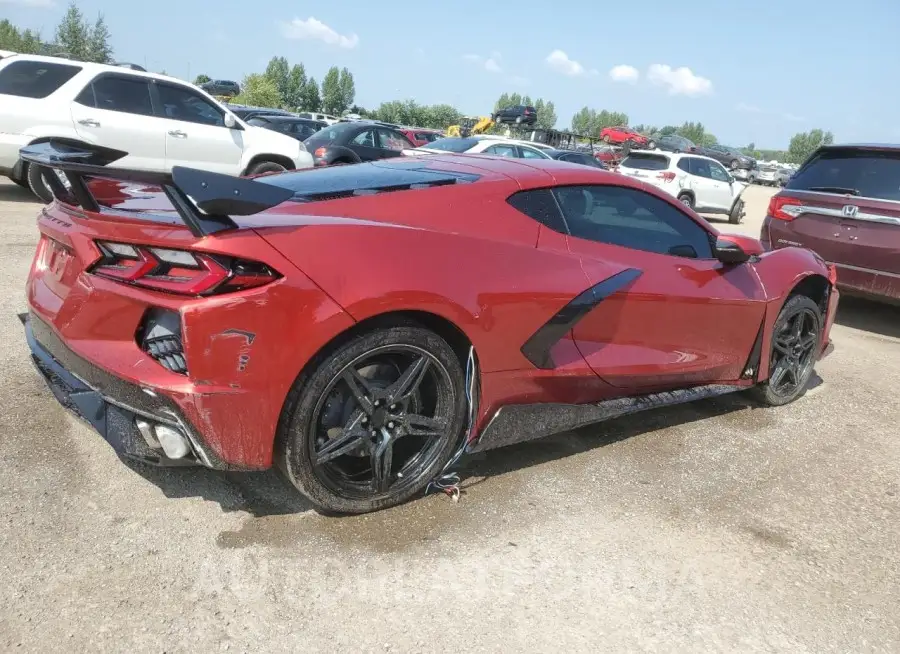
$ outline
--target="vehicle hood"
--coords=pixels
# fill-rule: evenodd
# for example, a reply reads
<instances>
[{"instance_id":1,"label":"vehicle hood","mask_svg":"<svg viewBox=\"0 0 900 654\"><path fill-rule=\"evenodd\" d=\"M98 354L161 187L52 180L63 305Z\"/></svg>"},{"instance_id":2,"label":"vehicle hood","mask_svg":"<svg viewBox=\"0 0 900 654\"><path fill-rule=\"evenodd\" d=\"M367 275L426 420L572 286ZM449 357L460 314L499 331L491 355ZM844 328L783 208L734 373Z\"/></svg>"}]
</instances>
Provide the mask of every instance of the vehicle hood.
<instances>
[{"instance_id":1,"label":"vehicle hood","mask_svg":"<svg viewBox=\"0 0 900 654\"><path fill-rule=\"evenodd\" d=\"M245 140L252 143L260 149L265 149L284 154L291 157L295 156L298 151L306 151L304 144L300 141L290 136L283 134L261 127L244 123L245 129Z\"/></svg>"}]
</instances>

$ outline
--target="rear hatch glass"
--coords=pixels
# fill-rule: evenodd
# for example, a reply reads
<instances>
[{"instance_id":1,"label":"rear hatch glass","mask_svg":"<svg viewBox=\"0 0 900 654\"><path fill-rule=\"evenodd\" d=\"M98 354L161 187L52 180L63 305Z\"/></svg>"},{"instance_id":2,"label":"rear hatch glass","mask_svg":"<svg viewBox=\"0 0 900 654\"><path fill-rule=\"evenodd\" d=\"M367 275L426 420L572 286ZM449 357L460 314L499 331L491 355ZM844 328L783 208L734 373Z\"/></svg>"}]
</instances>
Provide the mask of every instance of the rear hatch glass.
<instances>
[{"instance_id":1,"label":"rear hatch glass","mask_svg":"<svg viewBox=\"0 0 900 654\"><path fill-rule=\"evenodd\" d=\"M663 155L651 154L644 154L632 153L619 164L623 167L649 171L659 171L668 169L669 165L669 158Z\"/></svg>"},{"instance_id":2,"label":"rear hatch glass","mask_svg":"<svg viewBox=\"0 0 900 654\"><path fill-rule=\"evenodd\" d=\"M804 190L825 192L846 193L866 198L900 201L900 151L892 150L849 148L830 148L821 151L813 156L792 178L786 187L790 190Z\"/></svg>"}]
</instances>

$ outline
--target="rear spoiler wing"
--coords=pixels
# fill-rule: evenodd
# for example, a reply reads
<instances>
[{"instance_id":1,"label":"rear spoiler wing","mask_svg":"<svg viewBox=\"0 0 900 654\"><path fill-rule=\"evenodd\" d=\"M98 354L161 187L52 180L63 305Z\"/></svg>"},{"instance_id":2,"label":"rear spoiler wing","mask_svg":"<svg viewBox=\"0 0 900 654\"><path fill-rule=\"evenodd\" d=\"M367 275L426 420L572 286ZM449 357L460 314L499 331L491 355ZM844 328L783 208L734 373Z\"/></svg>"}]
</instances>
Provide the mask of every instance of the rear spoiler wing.
<instances>
[{"instance_id":1,"label":"rear spoiler wing","mask_svg":"<svg viewBox=\"0 0 900 654\"><path fill-rule=\"evenodd\" d=\"M40 166L43 178L57 200L63 203L79 207L88 212L101 212L101 207L90 190L86 179L94 177L160 186L179 216L194 235L200 237L239 227L229 216L255 214L272 208L292 198L295 194L289 189L244 178L179 166L174 167L171 173L165 173L108 167L113 163L127 156L127 152L99 146L53 139L26 146L20 149L20 157L29 163ZM54 171L60 171L69 182L69 189Z\"/></svg>"}]
</instances>

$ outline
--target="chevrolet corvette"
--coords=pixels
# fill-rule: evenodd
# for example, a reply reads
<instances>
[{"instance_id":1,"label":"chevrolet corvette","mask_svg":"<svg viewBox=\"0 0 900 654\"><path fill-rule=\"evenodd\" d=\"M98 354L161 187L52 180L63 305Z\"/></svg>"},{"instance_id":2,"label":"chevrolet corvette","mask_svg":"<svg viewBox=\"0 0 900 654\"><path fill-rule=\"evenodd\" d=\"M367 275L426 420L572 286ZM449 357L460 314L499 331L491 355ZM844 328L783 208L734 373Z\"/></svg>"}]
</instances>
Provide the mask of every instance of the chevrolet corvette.
<instances>
[{"instance_id":1,"label":"chevrolet corvette","mask_svg":"<svg viewBox=\"0 0 900 654\"><path fill-rule=\"evenodd\" d=\"M651 186L614 173L554 160L517 160L474 155L438 155L241 178L180 167L165 174L115 168L124 152L62 141L23 147L21 157L38 166L57 199L38 216L40 238L27 282L28 312L21 315L33 362L58 400L99 432L121 455L157 465L200 465L219 470L263 470L277 465L295 487L325 513L364 513L405 502L447 474L460 455L569 430L637 411L746 390L767 406L785 405L804 394L817 361L831 350L830 331L839 298L834 269L810 250L790 247L767 253L754 238L723 235L689 208Z\"/></svg>"}]
</instances>

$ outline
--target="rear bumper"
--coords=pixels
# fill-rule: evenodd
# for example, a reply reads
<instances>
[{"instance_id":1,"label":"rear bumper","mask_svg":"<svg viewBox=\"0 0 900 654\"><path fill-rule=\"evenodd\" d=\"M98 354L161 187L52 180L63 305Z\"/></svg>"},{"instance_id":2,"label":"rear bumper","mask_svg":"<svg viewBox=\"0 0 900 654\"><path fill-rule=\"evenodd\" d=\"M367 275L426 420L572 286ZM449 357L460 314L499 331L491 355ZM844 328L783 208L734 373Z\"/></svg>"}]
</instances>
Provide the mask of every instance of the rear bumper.
<instances>
[{"instance_id":1,"label":"rear bumper","mask_svg":"<svg viewBox=\"0 0 900 654\"><path fill-rule=\"evenodd\" d=\"M892 303L900 302L900 275L843 264L835 263L837 270L837 283L839 288L849 295L856 295L878 300L886 300Z\"/></svg>"},{"instance_id":2,"label":"rear bumper","mask_svg":"<svg viewBox=\"0 0 900 654\"><path fill-rule=\"evenodd\" d=\"M113 448L119 455L160 466L200 465L221 470L254 470L259 468L227 463L219 458L212 449L206 446L200 433L187 419L176 402L167 396L152 389L135 385L99 368L71 351L53 332L48 325L32 314L24 314L22 318L33 364L56 398L65 408L92 426ZM191 452L184 458L170 459L157 447L152 447L139 432L136 423L138 419L172 427L184 435L190 444Z\"/></svg>"}]
</instances>

